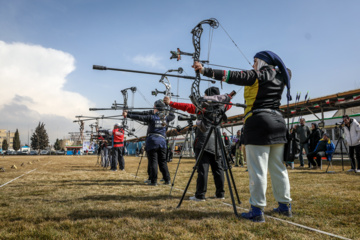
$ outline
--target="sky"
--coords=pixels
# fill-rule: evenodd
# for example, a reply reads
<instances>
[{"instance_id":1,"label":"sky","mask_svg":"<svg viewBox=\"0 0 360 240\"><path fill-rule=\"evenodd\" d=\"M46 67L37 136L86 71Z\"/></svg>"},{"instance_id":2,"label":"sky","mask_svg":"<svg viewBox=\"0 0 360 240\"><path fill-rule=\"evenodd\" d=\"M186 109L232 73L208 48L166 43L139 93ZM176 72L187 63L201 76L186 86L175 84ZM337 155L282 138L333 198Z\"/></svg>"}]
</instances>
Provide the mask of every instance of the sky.
<instances>
[{"instance_id":1,"label":"sky","mask_svg":"<svg viewBox=\"0 0 360 240\"><path fill-rule=\"evenodd\" d=\"M109 108L114 101L122 103L121 89L137 86L137 91L133 96L129 92L129 105L136 107L149 107L164 95L152 96L150 92L156 89L163 92L165 88L159 81L160 77L156 76L115 71L100 71L91 69L93 65L102 65L107 67L164 73L168 70L183 67L185 75L194 76L191 57L183 56L180 61L170 60L170 51L180 48L183 52L194 52L191 31L201 20L215 17L222 25L212 31L206 25L201 39L201 58L215 64L251 70L248 61L253 62L253 56L259 51L270 50L278 54L292 71L291 90L294 99L297 92L301 92L302 101L306 93L312 98L360 88L360 80L357 74L360 50L360 0L304 0L300 1L282 0L257 0L222 1L208 0L191 1L105 0L0 0L0 128L15 132L18 128L22 145L26 143L39 122L43 122L50 138L50 144L54 144L55 140L69 137L69 132L79 132L79 125L73 122L76 116L120 115L122 111L89 111L89 108ZM179 94L182 102L188 102L192 80L170 78L173 94ZM243 90L240 86L224 84L221 93L228 93L234 90L239 91L232 102L244 103ZM100 126L110 129L117 120L100 120ZM133 123L137 136L145 135L145 128ZM243 113L243 109L233 107L227 116ZM202 83L200 89L201 93L208 87L209 83ZM86 121L84 130L90 130L91 121ZM282 104L286 104L285 90ZM220 88L220 82L214 85Z\"/></svg>"}]
</instances>

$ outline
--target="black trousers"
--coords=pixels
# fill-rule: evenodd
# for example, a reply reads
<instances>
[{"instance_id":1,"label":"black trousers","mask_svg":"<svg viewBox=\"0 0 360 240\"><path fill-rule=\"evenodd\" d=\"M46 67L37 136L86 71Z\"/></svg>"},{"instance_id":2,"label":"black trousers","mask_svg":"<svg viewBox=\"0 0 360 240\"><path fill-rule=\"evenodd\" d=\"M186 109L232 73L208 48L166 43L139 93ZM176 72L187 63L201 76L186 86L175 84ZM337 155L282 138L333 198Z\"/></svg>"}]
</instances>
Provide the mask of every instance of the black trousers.
<instances>
[{"instance_id":1,"label":"black trousers","mask_svg":"<svg viewBox=\"0 0 360 240\"><path fill-rule=\"evenodd\" d=\"M351 162L351 169L356 169L354 154L354 150L356 154L357 165L357 169L360 169L360 145L356 145L358 146L349 146L349 155Z\"/></svg>"},{"instance_id":2,"label":"black trousers","mask_svg":"<svg viewBox=\"0 0 360 240\"><path fill-rule=\"evenodd\" d=\"M125 166L125 162L123 156L123 147L113 147L113 158L111 168L112 170L116 170L117 168L118 162L120 170L124 170Z\"/></svg>"},{"instance_id":3,"label":"black trousers","mask_svg":"<svg viewBox=\"0 0 360 240\"><path fill-rule=\"evenodd\" d=\"M151 164L150 163L151 161L148 154L147 155L148 163L147 167L148 179L150 179L151 173Z\"/></svg>"},{"instance_id":4,"label":"black trousers","mask_svg":"<svg viewBox=\"0 0 360 240\"><path fill-rule=\"evenodd\" d=\"M221 157L216 158L214 154L204 151L203 157L199 160L199 164L197 170L198 174L196 190L195 197L201 199L205 199L205 195L207 191L208 173L210 164L211 168L216 188L216 197L224 197L224 172ZM197 160L201 149L195 148L195 156Z\"/></svg>"},{"instance_id":5,"label":"black trousers","mask_svg":"<svg viewBox=\"0 0 360 240\"><path fill-rule=\"evenodd\" d=\"M323 151L319 151L321 152L310 152L307 156L308 159L310 163L314 166L316 166L316 165L320 167L322 165L322 161L321 158L326 156L326 153ZM315 160L312 158L316 157L316 163Z\"/></svg>"},{"instance_id":6,"label":"black trousers","mask_svg":"<svg viewBox=\"0 0 360 240\"><path fill-rule=\"evenodd\" d=\"M150 173L150 177L151 183L155 183L157 182L158 168L159 167L161 174L162 172L163 178L166 182L170 181L170 176L169 171L167 166L166 155L167 149L165 148L156 148L158 149L154 149L147 151L149 163Z\"/></svg>"}]
</instances>

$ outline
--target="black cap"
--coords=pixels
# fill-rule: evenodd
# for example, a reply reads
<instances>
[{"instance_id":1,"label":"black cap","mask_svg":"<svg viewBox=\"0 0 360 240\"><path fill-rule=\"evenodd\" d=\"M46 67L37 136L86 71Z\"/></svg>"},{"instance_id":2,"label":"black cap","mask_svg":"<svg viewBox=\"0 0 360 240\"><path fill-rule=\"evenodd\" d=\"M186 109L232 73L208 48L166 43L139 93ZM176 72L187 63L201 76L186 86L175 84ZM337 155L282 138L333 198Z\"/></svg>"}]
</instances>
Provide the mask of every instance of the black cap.
<instances>
[{"instance_id":1,"label":"black cap","mask_svg":"<svg viewBox=\"0 0 360 240\"><path fill-rule=\"evenodd\" d=\"M215 87L211 87L207 89L203 92L208 96L220 95L220 93L219 88Z\"/></svg>"}]
</instances>

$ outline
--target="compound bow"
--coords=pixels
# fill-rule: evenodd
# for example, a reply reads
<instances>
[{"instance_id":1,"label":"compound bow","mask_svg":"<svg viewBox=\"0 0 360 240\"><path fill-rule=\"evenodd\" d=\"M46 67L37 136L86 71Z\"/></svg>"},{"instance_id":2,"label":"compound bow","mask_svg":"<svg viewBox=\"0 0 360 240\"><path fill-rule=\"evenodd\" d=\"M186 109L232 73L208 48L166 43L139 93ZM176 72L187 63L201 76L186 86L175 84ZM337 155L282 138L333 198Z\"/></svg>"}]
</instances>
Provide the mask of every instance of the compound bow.
<instances>
[{"instance_id":1,"label":"compound bow","mask_svg":"<svg viewBox=\"0 0 360 240\"><path fill-rule=\"evenodd\" d=\"M218 20L214 18L210 18L212 19L207 19L202 21L195 26L192 30L191 32L193 36L192 37L193 44L194 48L194 53L190 53L182 52L178 47L177 52L171 51L172 57L171 55L170 59L175 58L179 61L181 59L180 55L188 55L193 57L194 62L198 62L199 61L201 48L200 43L201 37L203 30L202 25L204 24L208 24L214 29L218 28L219 24ZM189 97L193 104L194 104L196 108L201 109L202 109L201 104L199 100L201 97L199 89L201 80L200 74L197 70L191 89L191 94Z\"/></svg>"}]
</instances>

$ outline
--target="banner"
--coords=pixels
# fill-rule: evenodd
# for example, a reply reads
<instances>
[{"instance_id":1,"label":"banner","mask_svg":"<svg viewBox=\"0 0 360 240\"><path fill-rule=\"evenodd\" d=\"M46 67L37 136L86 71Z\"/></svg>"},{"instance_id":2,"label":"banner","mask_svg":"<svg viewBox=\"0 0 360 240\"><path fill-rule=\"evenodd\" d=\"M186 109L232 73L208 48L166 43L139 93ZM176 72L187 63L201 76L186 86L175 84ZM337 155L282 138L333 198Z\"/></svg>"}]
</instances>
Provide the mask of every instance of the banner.
<instances>
[{"instance_id":1,"label":"banner","mask_svg":"<svg viewBox=\"0 0 360 240\"><path fill-rule=\"evenodd\" d=\"M83 144L83 149L84 153L86 151L94 151L95 147L94 149L94 145L93 141L92 143L89 141L84 141Z\"/></svg>"}]
</instances>

